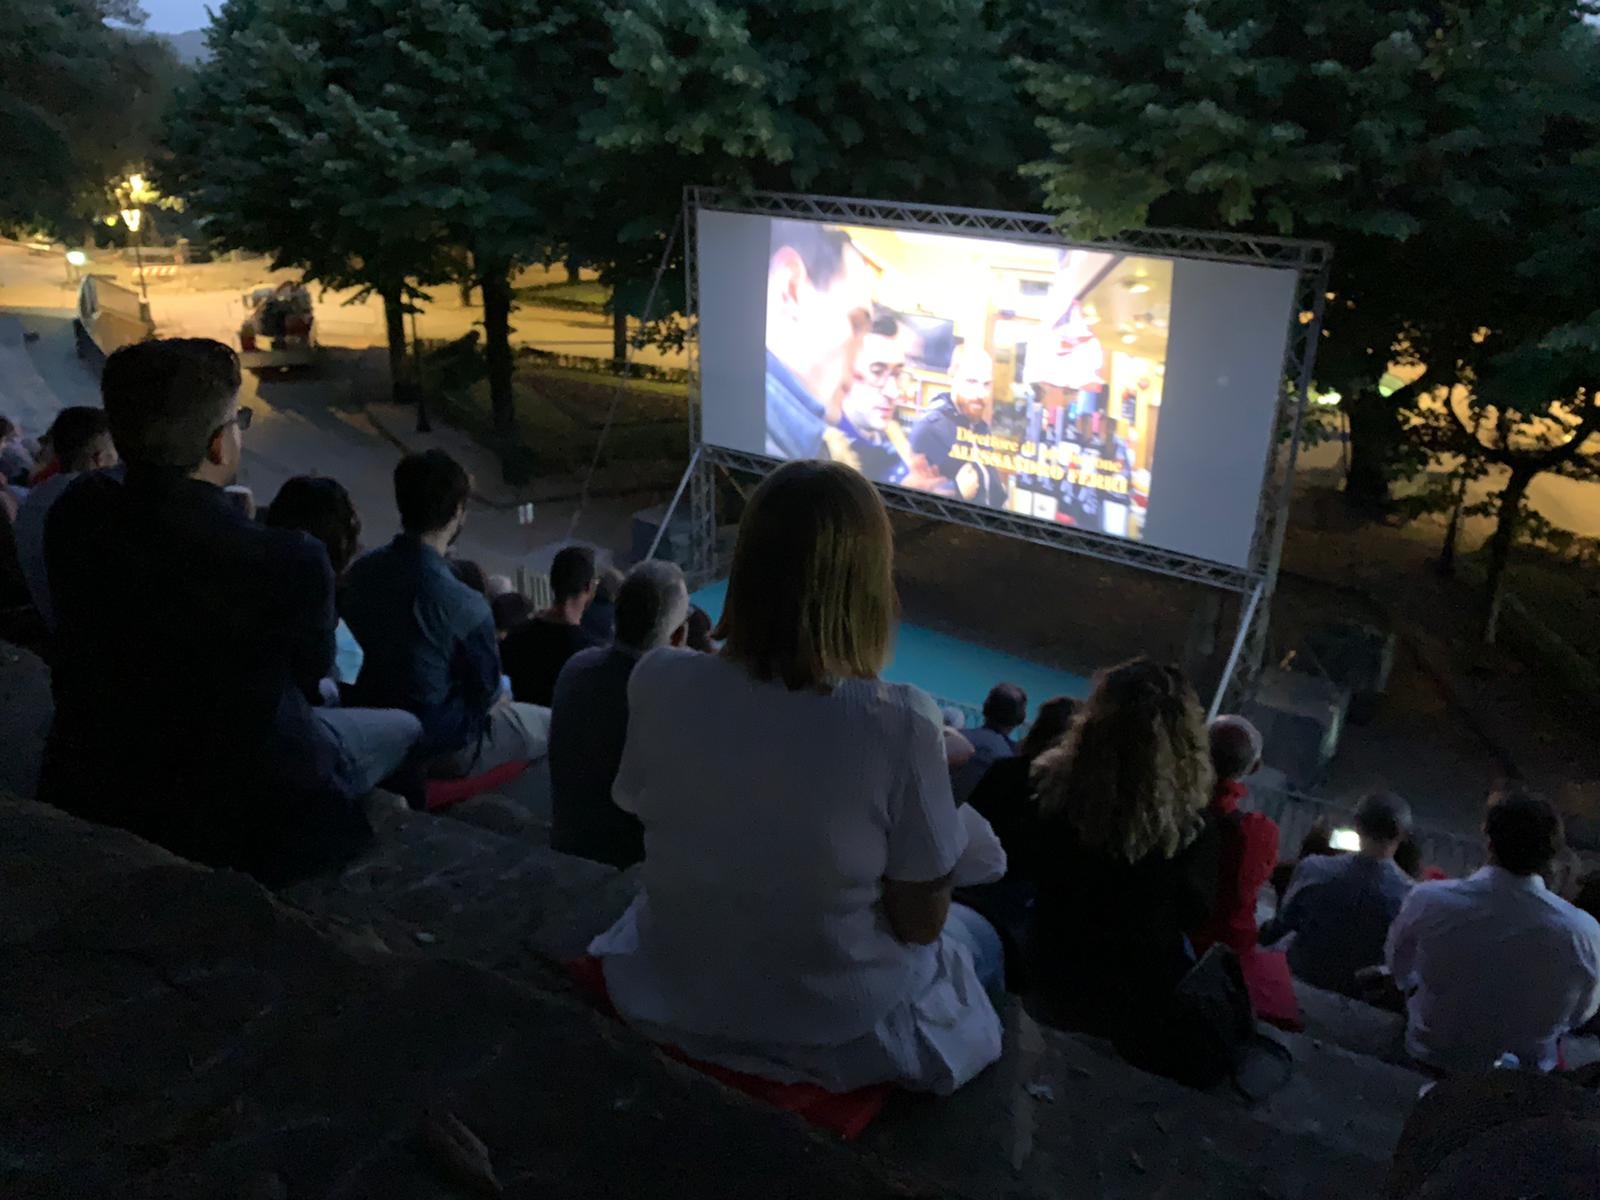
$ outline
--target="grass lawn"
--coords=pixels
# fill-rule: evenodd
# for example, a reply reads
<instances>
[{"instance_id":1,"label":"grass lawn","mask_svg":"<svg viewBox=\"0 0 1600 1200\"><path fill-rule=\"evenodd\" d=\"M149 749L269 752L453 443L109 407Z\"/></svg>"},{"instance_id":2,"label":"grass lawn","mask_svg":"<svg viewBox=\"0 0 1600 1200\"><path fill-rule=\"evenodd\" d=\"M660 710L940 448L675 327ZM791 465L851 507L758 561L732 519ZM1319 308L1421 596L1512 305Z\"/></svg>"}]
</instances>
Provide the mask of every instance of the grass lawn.
<instances>
[{"instance_id":1,"label":"grass lawn","mask_svg":"<svg viewBox=\"0 0 1600 1200\"><path fill-rule=\"evenodd\" d=\"M610 298L610 290L594 280L581 280L575 283L563 281L525 286L515 289L516 299L524 304L601 311Z\"/></svg>"},{"instance_id":2,"label":"grass lawn","mask_svg":"<svg viewBox=\"0 0 1600 1200\"><path fill-rule=\"evenodd\" d=\"M532 451L540 476L579 474L587 470L618 387L617 378L577 369L537 365L519 360L514 378L518 440ZM642 487L680 474L687 459L686 385L629 379L624 386L600 467L637 467ZM463 396L441 401L453 421L487 444L493 444L487 382L479 381Z\"/></svg>"}]
</instances>

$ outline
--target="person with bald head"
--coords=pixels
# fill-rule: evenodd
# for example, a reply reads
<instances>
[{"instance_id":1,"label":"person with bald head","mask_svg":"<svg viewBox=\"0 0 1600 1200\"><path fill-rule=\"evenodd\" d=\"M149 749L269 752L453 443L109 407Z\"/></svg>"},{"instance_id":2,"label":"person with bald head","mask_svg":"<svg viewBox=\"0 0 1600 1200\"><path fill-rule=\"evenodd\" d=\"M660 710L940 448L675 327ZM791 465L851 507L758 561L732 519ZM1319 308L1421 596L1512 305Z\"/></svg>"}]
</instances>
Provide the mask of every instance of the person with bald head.
<instances>
[{"instance_id":1,"label":"person with bald head","mask_svg":"<svg viewBox=\"0 0 1600 1200\"><path fill-rule=\"evenodd\" d=\"M1247 791L1243 780L1261 768L1264 739L1257 728L1242 716L1224 715L1209 724L1209 745L1216 781L1207 816L1221 834L1217 898L1205 923L1189 933L1198 954L1217 942L1226 945L1243 957L1256 947L1258 938L1255 911L1258 892L1271 876L1278 857L1279 831L1276 823L1262 813L1243 811L1239 806Z\"/></svg>"},{"instance_id":2,"label":"person with bald head","mask_svg":"<svg viewBox=\"0 0 1600 1200\"><path fill-rule=\"evenodd\" d=\"M949 368L951 389L936 396L930 408L909 431L910 448L924 458L960 499L996 507L1004 506L1005 490L998 473L993 468L953 456L962 428L981 436L992 432L994 364L991 356L980 347L964 344L956 349Z\"/></svg>"}]
</instances>

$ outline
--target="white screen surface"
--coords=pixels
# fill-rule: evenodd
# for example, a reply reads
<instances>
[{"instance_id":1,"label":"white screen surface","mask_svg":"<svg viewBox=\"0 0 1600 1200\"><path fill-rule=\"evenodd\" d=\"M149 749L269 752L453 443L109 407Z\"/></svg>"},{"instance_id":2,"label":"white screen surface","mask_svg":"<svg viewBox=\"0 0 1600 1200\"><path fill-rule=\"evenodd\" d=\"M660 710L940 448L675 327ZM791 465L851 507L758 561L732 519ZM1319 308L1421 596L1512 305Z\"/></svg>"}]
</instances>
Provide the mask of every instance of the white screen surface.
<instances>
[{"instance_id":1,"label":"white screen surface","mask_svg":"<svg viewBox=\"0 0 1600 1200\"><path fill-rule=\"evenodd\" d=\"M848 462L872 479L1243 568L1248 566L1265 468L1270 453L1297 277L1291 270L864 226L831 224L701 210L697 227L703 437L710 444L777 458L829 458Z\"/></svg>"}]
</instances>

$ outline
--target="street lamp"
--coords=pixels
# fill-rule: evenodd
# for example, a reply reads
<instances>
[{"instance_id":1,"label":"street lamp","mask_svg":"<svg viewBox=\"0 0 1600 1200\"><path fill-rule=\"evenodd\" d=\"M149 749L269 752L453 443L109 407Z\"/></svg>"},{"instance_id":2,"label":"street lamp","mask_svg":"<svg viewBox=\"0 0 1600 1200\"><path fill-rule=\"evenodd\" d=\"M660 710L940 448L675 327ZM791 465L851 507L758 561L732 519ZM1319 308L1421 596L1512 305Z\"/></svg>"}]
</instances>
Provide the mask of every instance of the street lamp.
<instances>
[{"instance_id":1,"label":"street lamp","mask_svg":"<svg viewBox=\"0 0 1600 1200\"><path fill-rule=\"evenodd\" d=\"M139 236L142 223L142 210L136 207L131 207L120 210L121 218L133 237L136 259L136 267L140 282L141 298L148 305L147 283L142 262L142 240ZM130 178L130 184L143 179L136 175Z\"/></svg>"}]
</instances>

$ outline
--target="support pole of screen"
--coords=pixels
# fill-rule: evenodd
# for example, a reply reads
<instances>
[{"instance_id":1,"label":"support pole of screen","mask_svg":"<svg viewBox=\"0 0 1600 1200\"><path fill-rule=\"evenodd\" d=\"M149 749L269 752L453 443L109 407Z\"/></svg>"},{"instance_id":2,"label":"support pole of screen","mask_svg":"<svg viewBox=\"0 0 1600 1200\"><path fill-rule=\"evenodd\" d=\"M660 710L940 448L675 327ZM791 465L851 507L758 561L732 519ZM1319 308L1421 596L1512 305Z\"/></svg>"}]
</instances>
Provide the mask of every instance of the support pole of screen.
<instances>
[{"instance_id":1,"label":"support pole of screen","mask_svg":"<svg viewBox=\"0 0 1600 1200\"><path fill-rule=\"evenodd\" d=\"M656 532L644 557L645 560L653 559L668 528L670 521L699 465L701 454L701 446L696 446L693 450L687 467L666 509Z\"/></svg>"},{"instance_id":2,"label":"support pole of screen","mask_svg":"<svg viewBox=\"0 0 1600 1200\"><path fill-rule=\"evenodd\" d=\"M1262 579L1251 589L1241 615L1238 629L1207 715L1208 723L1219 715L1255 621L1256 614L1266 592L1268 580Z\"/></svg>"}]
</instances>

